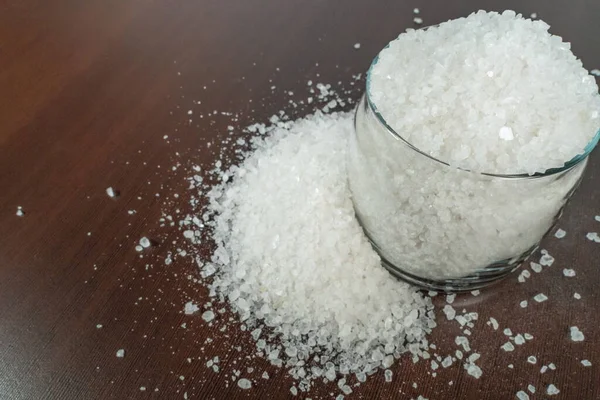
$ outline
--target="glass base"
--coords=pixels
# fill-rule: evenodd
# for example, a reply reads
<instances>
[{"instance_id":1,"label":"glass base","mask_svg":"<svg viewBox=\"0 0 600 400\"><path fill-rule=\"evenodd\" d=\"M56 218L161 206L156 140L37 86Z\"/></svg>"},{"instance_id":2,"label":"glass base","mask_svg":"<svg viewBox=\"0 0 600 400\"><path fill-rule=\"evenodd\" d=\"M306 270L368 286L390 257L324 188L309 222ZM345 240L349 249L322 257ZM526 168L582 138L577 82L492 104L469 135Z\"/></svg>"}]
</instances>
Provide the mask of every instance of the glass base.
<instances>
[{"instance_id":1,"label":"glass base","mask_svg":"<svg viewBox=\"0 0 600 400\"><path fill-rule=\"evenodd\" d=\"M491 285L498 282L520 267L523 262L540 246L537 243L518 257L504 260L493 263L469 275L461 277L436 280L422 277L409 272L394 264L385 258L377 244L372 240L367 231L363 229L372 246L380 257L382 265L395 277L399 279L426 290L430 290L450 292L465 292L480 289ZM356 212L358 223L362 226L360 218Z\"/></svg>"}]
</instances>

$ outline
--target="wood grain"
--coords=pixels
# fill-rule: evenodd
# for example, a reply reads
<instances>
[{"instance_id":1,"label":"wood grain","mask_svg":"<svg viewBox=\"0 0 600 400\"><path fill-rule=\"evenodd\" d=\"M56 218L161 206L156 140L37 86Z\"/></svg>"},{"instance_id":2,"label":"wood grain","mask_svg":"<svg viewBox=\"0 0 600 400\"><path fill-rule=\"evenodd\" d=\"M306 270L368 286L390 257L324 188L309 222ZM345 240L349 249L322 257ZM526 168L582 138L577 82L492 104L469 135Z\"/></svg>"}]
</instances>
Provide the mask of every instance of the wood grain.
<instances>
[{"instance_id":1,"label":"wood grain","mask_svg":"<svg viewBox=\"0 0 600 400\"><path fill-rule=\"evenodd\" d=\"M263 120L288 104L283 89L303 93L308 79L328 83L349 82L353 74L363 72L379 49L412 23L412 8L419 7L426 24L435 24L482 8L490 10L514 9L527 15L533 12L551 24L553 32L567 38L588 69L600 67L600 29L597 23L600 3L587 0L564 1L396 1L162 0L0 1L0 399L184 399L242 399L290 398L291 378L262 360L242 357L253 353L249 333L233 328L224 333L208 327L199 316L184 316L183 307L186 301L207 302L207 291L192 280L197 271L191 259L179 257L169 266L163 264L172 240L181 238L177 227L160 227L161 211L187 207L185 173L170 170L177 162L208 165L215 160L215 150L206 145L225 137L228 120L219 116L196 118L214 110L240 113L238 125ZM346 398L406 399L420 395L432 399L509 399L532 383L539 391L531 398L545 398L545 386L555 383L562 399L600 399L600 335L597 324L600 245L585 239L585 232L600 231L594 215L600 214L600 158L593 154L583 183L558 225L568 232L564 239L547 238L544 245L557 258L554 266L519 285L515 275L477 297L460 296L454 304L478 311L481 318L470 342L482 356L483 377L475 381L457 364L433 376L428 363L405 360L393 367L394 381L386 384L381 373L373 376ZM491 315L514 332L534 334L535 339L509 354L499 349L507 339L484 324ZM459 328L439 317L440 325L430 337L441 348L451 349ZM268 370L270 380L259 380L249 392L238 389L229 376L234 368L253 378ZM133 248L142 235L159 242L141 257ZM517 303L543 291L550 300L521 310ZM570 325L577 325L587 337L583 343L571 343L567 332ZM315 387L312 397L338 391L334 383ZM206 367L207 359L220 356L220 374ZM104 192L109 185L120 190L120 197L111 200ZM540 375L540 366L553 362L558 368ZM577 270L575 278L563 278L562 267ZM591 359L593 367L582 368L580 359ZM21 219L14 214L20 205L27 214ZM526 363L528 355L537 355L537 365ZM114 355L121 348L127 352L122 360ZM581 300L572 299L575 291L581 294Z\"/></svg>"}]
</instances>

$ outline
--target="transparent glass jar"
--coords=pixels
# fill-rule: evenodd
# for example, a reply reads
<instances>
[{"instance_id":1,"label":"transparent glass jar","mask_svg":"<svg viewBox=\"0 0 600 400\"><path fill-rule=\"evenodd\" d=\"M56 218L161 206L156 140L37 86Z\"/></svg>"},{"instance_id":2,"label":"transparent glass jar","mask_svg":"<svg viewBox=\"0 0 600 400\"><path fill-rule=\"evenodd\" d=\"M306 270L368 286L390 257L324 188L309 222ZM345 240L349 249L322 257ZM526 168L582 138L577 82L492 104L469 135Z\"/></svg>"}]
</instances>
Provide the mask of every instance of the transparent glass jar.
<instances>
[{"instance_id":1,"label":"transparent glass jar","mask_svg":"<svg viewBox=\"0 0 600 400\"><path fill-rule=\"evenodd\" d=\"M543 236L552 228L562 212L563 208L578 186L587 163L587 156L597 142L598 135L583 154L565 164L563 168L550 170L543 174L529 175L496 175L471 172L453 167L422 152L406 141L386 123L370 100L367 74L367 90L355 112L355 133L350 140L347 163L350 188L356 214L366 234L379 254L385 267L395 276L425 288L457 291L472 290L486 286L504 277L517 268L537 247Z\"/></svg>"}]
</instances>

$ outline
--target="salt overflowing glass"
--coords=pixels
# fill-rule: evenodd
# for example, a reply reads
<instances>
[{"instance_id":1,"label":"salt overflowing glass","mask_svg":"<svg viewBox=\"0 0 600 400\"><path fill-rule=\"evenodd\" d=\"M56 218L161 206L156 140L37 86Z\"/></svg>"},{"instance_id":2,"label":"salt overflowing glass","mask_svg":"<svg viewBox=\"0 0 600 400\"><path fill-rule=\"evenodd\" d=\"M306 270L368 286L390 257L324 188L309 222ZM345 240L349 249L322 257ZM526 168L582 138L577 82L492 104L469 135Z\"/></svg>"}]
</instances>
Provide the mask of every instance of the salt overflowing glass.
<instances>
[{"instance_id":1,"label":"salt overflowing glass","mask_svg":"<svg viewBox=\"0 0 600 400\"><path fill-rule=\"evenodd\" d=\"M567 202L578 186L587 164L587 157L597 142L598 135L583 153L559 168L533 175L496 175L461 170L428 155L404 140L401 132L395 132L378 112L369 95L369 74L367 74L367 90L356 109L355 132L350 141L347 164L351 192L356 214L366 234L381 257L383 265L395 276L425 288L447 290L472 290L486 286L504 277L516 269L538 246L541 239L555 224Z\"/></svg>"}]
</instances>

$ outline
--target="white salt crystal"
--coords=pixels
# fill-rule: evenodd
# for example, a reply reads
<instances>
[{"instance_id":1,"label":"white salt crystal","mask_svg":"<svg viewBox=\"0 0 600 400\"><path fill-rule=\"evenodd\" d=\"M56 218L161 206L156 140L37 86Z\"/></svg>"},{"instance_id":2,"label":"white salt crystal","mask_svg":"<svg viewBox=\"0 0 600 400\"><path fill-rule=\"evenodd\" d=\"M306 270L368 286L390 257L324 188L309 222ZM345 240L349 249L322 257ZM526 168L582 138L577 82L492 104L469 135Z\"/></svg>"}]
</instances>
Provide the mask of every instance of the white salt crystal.
<instances>
[{"instance_id":1,"label":"white salt crystal","mask_svg":"<svg viewBox=\"0 0 600 400\"><path fill-rule=\"evenodd\" d=\"M600 237L597 232L590 232L586 234L586 238L591 241L598 243L600 243Z\"/></svg>"},{"instance_id":2,"label":"white salt crystal","mask_svg":"<svg viewBox=\"0 0 600 400\"><path fill-rule=\"evenodd\" d=\"M570 336L572 341L576 341L576 342L585 340L584 339L584 336L577 326L574 326L570 327Z\"/></svg>"},{"instance_id":3,"label":"white salt crystal","mask_svg":"<svg viewBox=\"0 0 600 400\"><path fill-rule=\"evenodd\" d=\"M530 384L528 386L528 391L533 394L537 391L536 390L534 386Z\"/></svg>"},{"instance_id":4,"label":"white salt crystal","mask_svg":"<svg viewBox=\"0 0 600 400\"><path fill-rule=\"evenodd\" d=\"M387 369L386 369L384 373L385 377L385 381L388 382L392 382L393 376L393 372L391 370Z\"/></svg>"},{"instance_id":5,"label":"white salt crystal","mask_svg":"<svg viewBox=\"0 0 600 400\"><path fill-rule=\"evenodd\" d=\"M355 48L353 49L360 49L361 45L360 43L355 43L353 47Z\"/></svg>"},{"instance_id":6,"label":"white salt crystal","mask_svg":"<svg viewBox=\"0 0 600 400\"><path fill-rule=\"evenodd\" d=\"M521 334L517 334L514 338L515 344L520 345L524 344L525 343L525 339L524 338Z\"/></svg>"},{"instance_id":7,"label":"white salt crystal","mask_svg":"<svg viewBox=\"0 0 600 400\"><path fill-rule=\"evenodd\" d=\"M595 221L596 221L600 222L600 215L597 215L594 217Z\"/></svg>"},{"instance_id":8,"label":"white salt crystal","mask_svg":"<svg viewBox=\"0 0 600 400\"><path fill-rule=\"evenodd\" d=\"M520 302L520 307L522 308L526 308L528 305L528 301L526 300L524 300Z\"/></svg>"},{"instance_id":9,"label":"white salt crystal","mask_svg":"<svg viewBox=\"0 0 600 400\"><path fill-rule=\"evenodd\" d=\"M592 365L592 364L589 360L585 359L580 361L582 365L587 367Z\"/></svg>"},{"instance_id":10,"label":"white salt crystal","mask_svg":"<svg viewBox=\"0 0 600 400\"><path fill-rule=\"evenodd\" d=\"M262 377L263 379L267 379L268 380L270 378L268 372L264 371L266 372L263 372Z\"/></svg>"},{"instance_id":11,"label":"white salt crystal","mask_svg":"<svg viewBox=\"0 0 600 400\"><path fill-rule=\"evenodd\" d=\"M244 390L249 389L250 389L252 385L251 381L245 378L242 378L237 381L238 388L239 387Z\"/></svg>"},{"instance_id":12,"label":"white salt crystal","mask_svg":"<svg viewBox=\"0 0 600 400\"><path fill-rule=\"evenodd\" d=\"M523 335L526 340L532 340L534 338L533 335L532 335L528 333L524 333L524 335Z\"/></svg>"},{"instance_id":13,"label":"white salt crystal","mask_svg":"<svg viewBox=\"0 0 600 400\"><path fill-rule=\"evenodd\" d=\"M520 400L528 400L530 399L529 395L525 392L523 391L519 391L516 393L516 397Z\"/></svg>"},{"instance_id":14,"label":"white salt crystal","mask_svg":"<svg viewBox=\"0 0 600 400\"><path fill-rule=\"evenodd\" d=\"M479 296L480 292L480 290L473 290L475 291L471 291L472 296Z\"/></svg>"},{"instance_id":15,"label":"white salt crystal","mask_svg":"<svg viewBox=\"0 0 600 400\"><path fill-rule=\"evenodd\" d=\"M20 217L24 216L24 211L23 211L21 206L18 206L17 208L16 215Z\"/></svg>"},{"instance_id":16,"label":"white salt crystal","mask_svg":"<svg viewBox=\"0 0 600 400\"><path fill-rule=\"evenodd\" d=\"M565 237L567 232L561 229L557 229L557 230L554 235L555 237L560 239Z\"/></svg>"},{"instance_id":17,"label":"white salt crystal","mask_svg":"<svg viewBox=\"0 0 600 400\"><path fill-rule=\"evenodd\" d=\"M530 356L527 358L527 362L531 364L536 364L537 362L537 358L534 356Z\"/></svg>"},{"instance_id":18,"label":"white salt crystal","mask_svg":"<svg viewBox=\"0 0 600 400\"><path fill-rule=\"evenodd\" d=\"M548 370L548 367L545 365L540 369L540 373L543 374Z\"/></svg>"},{"instance_id":19,"label":"white salt crystal","mask_svg":"<svg viewBox=\"0 0 600 400\"><path fill-rule=\"evenodd\" d=\"M499 325L496 319L491 317L490 317L489 321L491 324L494 330L497 330L499 327Z\"/></svg>"},{"instance_id":20,"label":"white salt crystal","mask_svg":"<svg viewBox=\"0 0 600 400\"><path fill-rule=\"evenodd\" d=\"M549 385L548 386L546 392L549 395L555 395L559 393L560 391L555 385L551 384Z\"/></svg>"},{"instance_id":21,"label":"white salt crystal","mask_svg":"<svg viewBox=\"0 0 600 400\"><path fill-rule=\"evenodd\" d=\"M481 377L482 373L482 371L480 367L474 364L465 364L465 366L464 366L467 371L468 374L478 379Z\"/></svg>"},{"instance_id":22,"label":"white salt crystal","mask_svg":"<svg viewBox=\"0 0 600 400\"><path fill-rule=\"evenodd\" d=\"M421 24L423 23L423 19L419 17L415 17L413 20L415 24Z\"/></svg>"},{"instance_id":23,"label":"white salt crystal","mask_svg":"<svg viewBox=\"0 0 600 400\"><path fill-rule=\"evenodd\" d=\"M123 349L118 349L116 353L116 357L121 358L123 358L125 355L125 350Z\"/></svg>"},{"instance_id":24,"label":"white salt crystal","mask_svg":"<svg viewBox=\"0 0 600 400\"><path fill-rule=\"evenodd\" d=\"M563 269L563 275L566 277L574 277L576 275L575 270L571 269Z\"/></svg>"},{"instance_id":25,"label":"white salt crystal","mask_svg":"<svg viewBox=\"0 0 600 400\"><path fill-rule=\"evenodd\" d=\"M187 239L190 239L194 238L194 231L190 230L186 230L183 232L183 236Z\"/></svg>"},{"instance_id":26,"label":"white salt crystal","mask_svg":"<svg viewBox=\"0 0 600 400\"><path fill-rule=\"evenodd\" d=\"M442 367L445 368L446 368L452 365L453 364L453 360L451 356L448 356L444 358L444 359L441 363Z\"/></svg>"},{"instance_id":27,"label":"white salt crystal","mask_svg":"<svg viewBox=\"0 0 600 400\"><path fill-rule=\"evenodd\" d=\"M443 309L443 311L446 316L448 320L452 320L455 318L456 314L456 313L455 309L451 306L447 304L446 304Z\"/></svg>"},{"instance_id":28,"label":"white salt crystal","mask_svg":"<svg viewBox=\"0 0 600 400\"><path fill-rule=\"evenodd\" d=\"M591 74L595 76L600 77L600 69L592 69L590 72Z\"/></svg>"},{"instance_id":29,"label":"white salt crystal","mask_svg":"<svg viewBox=\"0 0 600 400\"><path fill-rule=\"evenodd\" d=\"M215 316L214 312L210 310L206 310L201 316L204 321L209 322L213 320Z\"/></svg>"},{"instance_id":30,"label":"white salt crystal","mask_svg":"<svg viewBox=\"0 0 600 400\"><path fill-rule=\"evenodd\" d=\"M112 198L115 198L117 195L116 191L111 187L108 187L106 190L107 195Z\"/></svg>"},{"instance_id":31,"label":"white salt crystal","mask_svg":"<svg viewBox=\"0 0 600 400\"><path fill-rule=\"evenodd\" d=\"M454 302L456 295L457 294L451 293L453 294L448 294L446 297L446 301L448 304L452 304Z\"/></svg>"},{"instance_id":32,"label":"white salt crystal","mask_svg":"<svg viewBox=\"0 0 600 400\"><path fill-rule=\"evenodd\" d=\"M140 245L136 245L135 248L136 251L139 252L143 251L143 247Z\"/></svg>"},{"instance_id":33,"label":"white salt crystal","mask_svg":"<svg viewBox=\"0 0 600 400\"><path fill-rule=\"evenodd\" d=\"M97 324L96 327L98 329L100 329L104 326L101 324Z\"/></svg>"},{"instance_id":34,"label":"white salt crystal","mask_svg":"<svg viewBox=\"0 0 600 400\"><path fill-rule=\"evenodd\" d=\"M420 9L418 8L414 8L413 11L414 14L418 14L420 13Z\"/></svg>"},{"instance_id":35,"label":"white salt crystal","mask_svg":"<svg viewBox=\"0 0 600 400\"><path fill-rule=\"evenodd\" d=\"M549 299L548 298L545 294L541 293L535 295L533 299L537 302L540 303L545 301Z\"/></svg>"},{"instance_id":36,"label":"white salt crystal","mask_svg":"<svg viewBox=\"0 0 600 400\"><path fill-rule=\"evenodd\" d=\"M186 303L184 307L184 313L185 315L189 315L193 314L198 311L199 311L199 307L191 301L187 303Z\"/></svg>"},{"instance_id":37,"label":"white salt crystal","mask_svg":"<svg viewBox=\"0 0 600 400\"><path fill-rule=\"evenodd\" d=\"M537 13L531 13L530 16L531 19L536 19L537 17Z\"/></svg>"},{"instance_id":38,"label":"white salt crystal","mask_svg":"<svg viewBox=\"0 0 600 400\"><path fill-rule=\"evenodd\" d=\"M542 270L542 266L539 264L534 262L530 262L530 266L533 271L537 273L540 273Z\"/></svg>"},{"instance_id":39,"label":"white salt crystal","mask_svg":"<svg viewBox=\"0 0 600 400\"><path fill-rule=\"evenodd\" d=\"M509 342L504 343L501 347L504 351L509 352L514 350L515 349L513 344L509 341Z\"/></svg>"},{"instance_id":40,"label":"white salt crystal","mask_svg":"<svg viewBox=\"0 0 600 400\"><path fill-rule=\"evenodd\" d=\"M507 141L513 140L514 138L513 130L510 127L504 126L502 127L501 127L498 134L500 139Z\"/></svg>"},{"instance_id":41,"label":"white salt crystal","mask_svg":"<svg viewBox=\"0 0 600 400\"><path fill-rule=\"evenodd\" d=\"M512 336L512 332L510 328L505 328L503 331L504 335L508 336Z\"/></svg>"},{"instance_id":42,"label":"white salt crystal","mask_svg":"<svg viewBox=\"0 0 600 400\"><path fill-rule=\"evenodd\" d=\"M554 363L550 363L548 366L551 370L555 370L556 368L555 364Z\"/></svg>"},{"instance_id":43,"label":"white salt crystal","mask_svg":"<svg viewBox=\"0 0 600 400\"><path fill-rule=\"evenodd\" d=\"M579 293L575 292L573 295L574 298L577 299L581 299L581 295Z\"/></svg>"},{"instance_id":44,"label":"white salt crystal","mask_svg":"<svg viewBox=\"0 0 600 400\"><path fill-rule=\"evenodd\" d=\"M151 241L146 237L142 237L139 242L140 245L144 248L149 248L151 245Z\"/></svg>"},{"instance_id":45,"label":"white salt crystal","mask_svg":"<svg viewBox=\"0 0 600 400\"><path fill-rule=\"evenodd\" d=\"M542 255L539 262L542 266L551 266L554 262L555 261L554 257L547 253L546 254L542 254Z\"/></svg>"}]
</instances>

